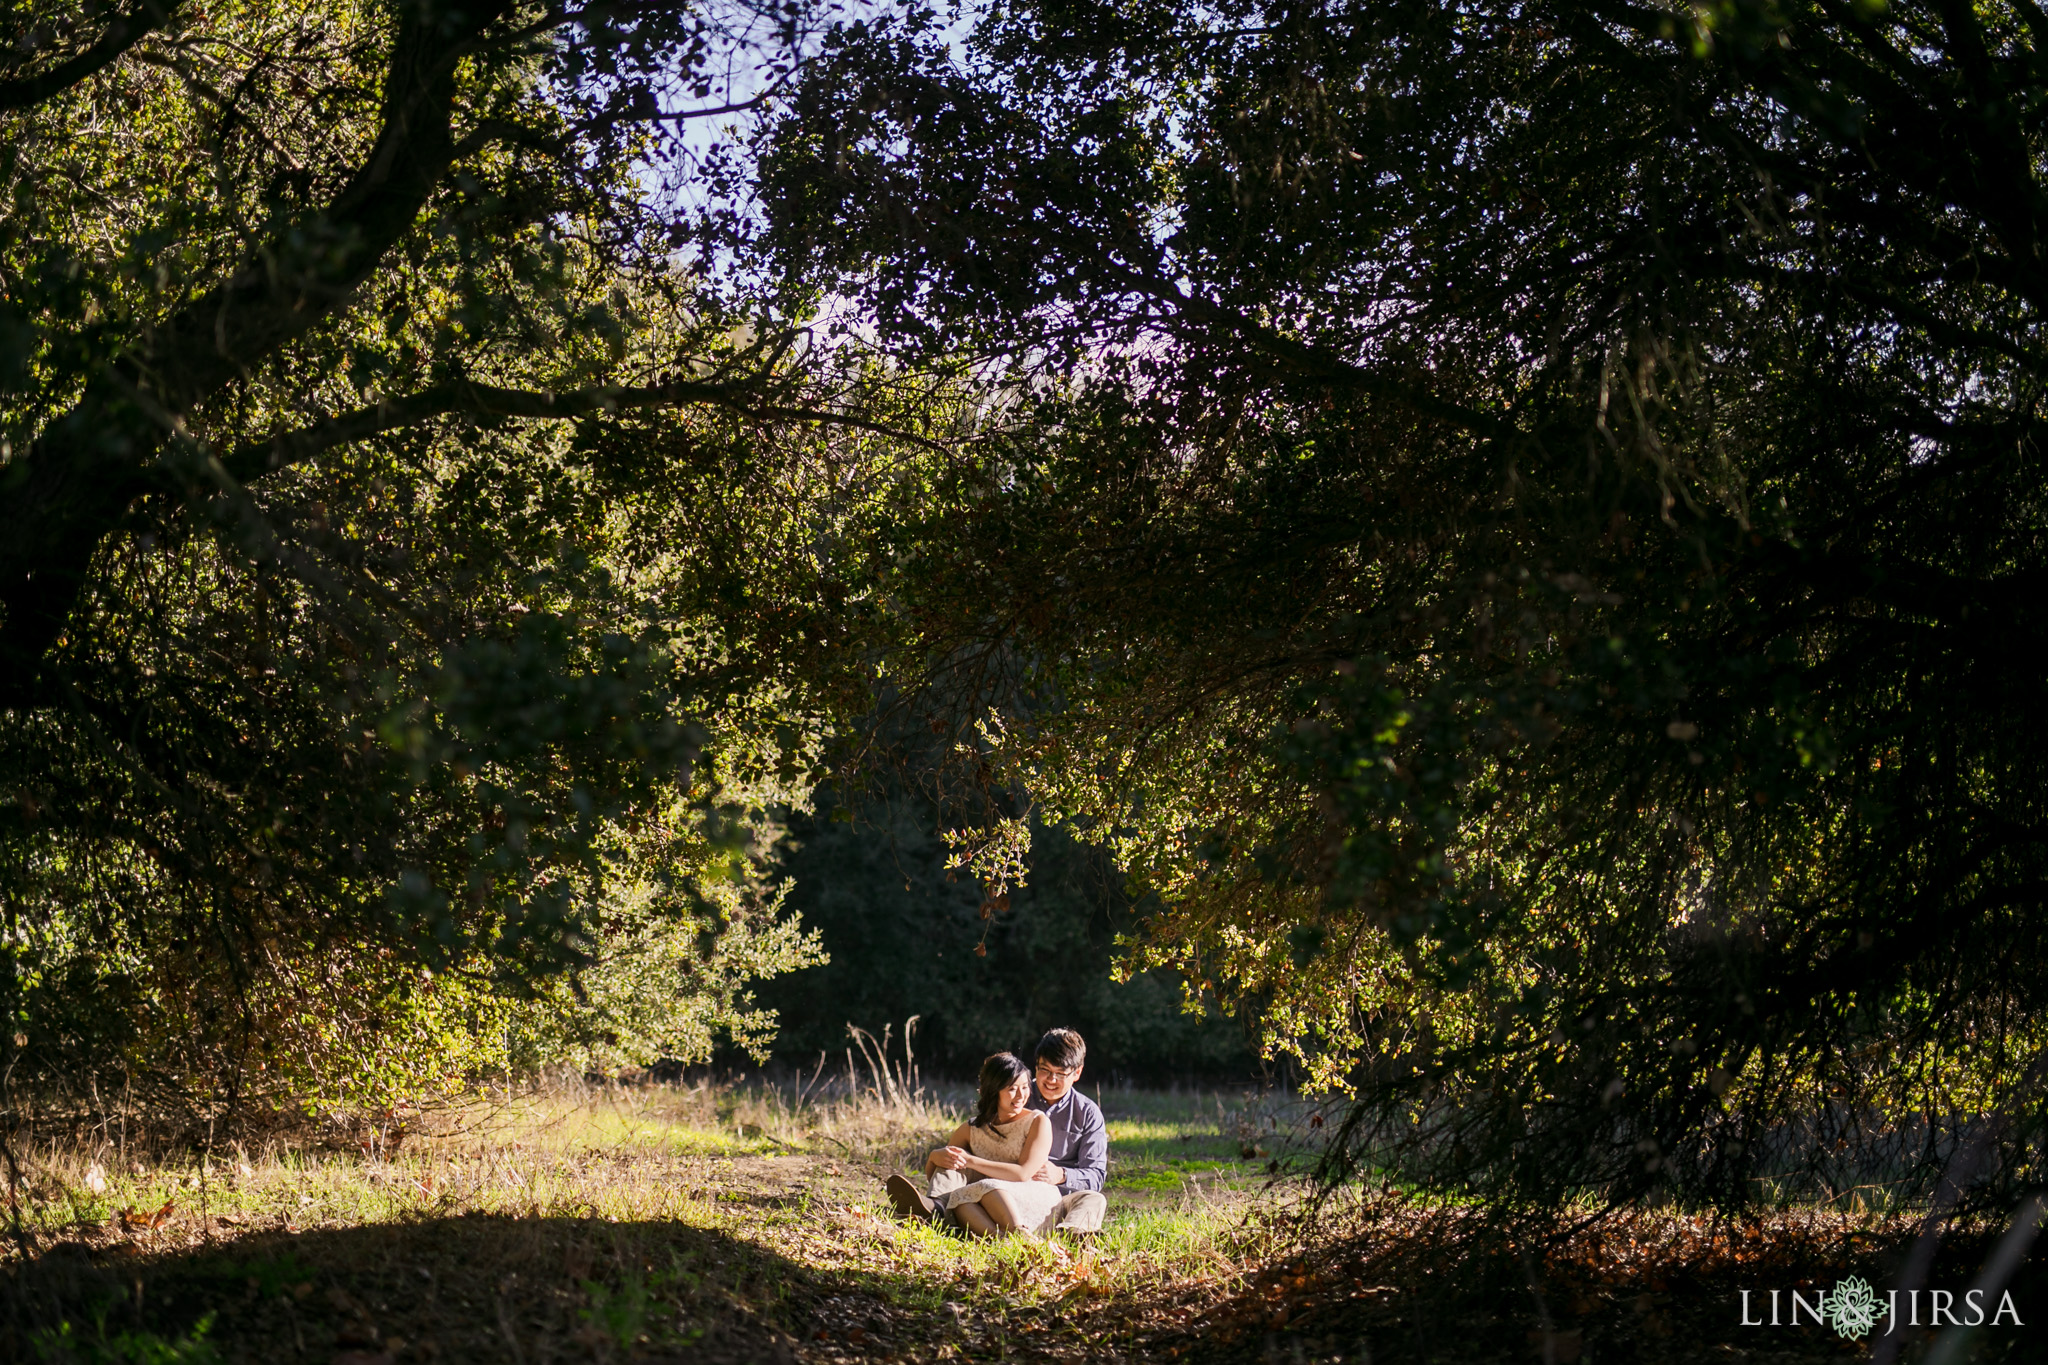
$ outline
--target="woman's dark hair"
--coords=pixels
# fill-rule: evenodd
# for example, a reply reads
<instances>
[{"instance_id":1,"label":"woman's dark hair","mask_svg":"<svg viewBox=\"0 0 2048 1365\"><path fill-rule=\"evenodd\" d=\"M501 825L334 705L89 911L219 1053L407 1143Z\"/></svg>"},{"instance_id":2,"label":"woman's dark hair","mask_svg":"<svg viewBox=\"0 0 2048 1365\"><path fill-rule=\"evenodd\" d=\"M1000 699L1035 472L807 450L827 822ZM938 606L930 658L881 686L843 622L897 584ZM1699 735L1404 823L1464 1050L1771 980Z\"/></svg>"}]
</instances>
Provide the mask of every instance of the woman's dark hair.
<instances>
[{"instance_id":1,"label":"woman's dark hair","mask_svg":"<svg viewBox=\"0 0 2048 1365\"><path fill-rule=\"evenodd\" d=\"M979 1094L977 1111L971 1123L976 1128L990 1128L994 1123L998 1108L998 1095L1017 1080L1030 1074L1030 1069L1022 1059L1010 1052L998 1052L985 1059L979 1074Z\"/></svg>"}]
</instances>

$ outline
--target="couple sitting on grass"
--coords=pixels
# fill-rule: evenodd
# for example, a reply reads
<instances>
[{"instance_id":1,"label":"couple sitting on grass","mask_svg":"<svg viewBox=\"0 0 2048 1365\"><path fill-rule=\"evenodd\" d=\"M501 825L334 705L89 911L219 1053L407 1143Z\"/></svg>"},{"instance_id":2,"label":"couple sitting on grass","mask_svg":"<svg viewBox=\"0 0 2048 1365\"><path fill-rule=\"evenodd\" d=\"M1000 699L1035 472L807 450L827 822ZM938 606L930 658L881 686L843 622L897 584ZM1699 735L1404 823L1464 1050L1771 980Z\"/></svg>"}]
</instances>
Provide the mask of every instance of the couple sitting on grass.
<instances>
[{"instance_id":1,"label":"couple sitting on grass","mask_svg":"<svg viewBox=\"0 0 2048 1365\"><path fill-rule=\"evenodd\" d=\"M904 1176L892 1176L886 1185L899 1217L955 1226L980 1236L1041 1235L1054 1229L1089 1234L1100 1230L1107 1201L1100 1192L1107 1166L1107 1136L1100 1108L1075 1090L1085 1058L1084 1040L1071 1029L1053 1029L1038 1042L1033 1069L1011 1052L994 1053L981 1066L977 1114L928 1155L925 1165L928 1193Z\"/></svg>"}]
</instances>

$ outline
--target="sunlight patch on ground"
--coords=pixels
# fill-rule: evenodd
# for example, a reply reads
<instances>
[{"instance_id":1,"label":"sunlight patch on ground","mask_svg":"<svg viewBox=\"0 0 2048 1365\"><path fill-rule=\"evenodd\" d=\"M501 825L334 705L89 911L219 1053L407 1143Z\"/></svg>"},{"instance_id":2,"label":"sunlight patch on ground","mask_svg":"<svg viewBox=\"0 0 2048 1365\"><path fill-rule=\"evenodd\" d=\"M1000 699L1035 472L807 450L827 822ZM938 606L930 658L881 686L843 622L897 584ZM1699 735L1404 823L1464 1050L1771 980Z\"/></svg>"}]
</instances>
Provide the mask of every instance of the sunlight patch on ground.
<instances>
[{"instance_id":1,"label":"sunlight patch on ground","mask_svg":"<svg viewBox=\"0 0 2048 1365\"><path fill-rule=\"evenodd\" d=\"M1182 1124L1153 1120L1108 1119L1105 1126L1113 1143L1161 1143L1180 1140L1184 1137L1204 1137L1213 1138L1221 1136L1214 1118L1205 1115Z\"/></svg>"}]
</instances>

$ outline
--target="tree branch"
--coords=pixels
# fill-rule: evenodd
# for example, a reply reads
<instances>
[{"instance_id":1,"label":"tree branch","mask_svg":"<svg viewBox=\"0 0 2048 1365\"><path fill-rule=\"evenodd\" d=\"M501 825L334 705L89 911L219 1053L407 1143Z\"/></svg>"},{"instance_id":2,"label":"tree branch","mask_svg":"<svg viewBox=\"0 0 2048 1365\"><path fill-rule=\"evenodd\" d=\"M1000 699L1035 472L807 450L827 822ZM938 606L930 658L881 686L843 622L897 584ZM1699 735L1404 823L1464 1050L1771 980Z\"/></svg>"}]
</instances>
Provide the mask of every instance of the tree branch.
<instances>
[{"instance_id":1,"label":"tree branch","mask_svg":"<svg viewBox=\"0 0 2048 1365\"><path fill-rule=\"evenodd\" d=\"M356 174L326 210L252 252L232 279L189 304L149 342L144 362L153 388L173 411L185 412L281 346L308 332L344 303L413 222L456 155L449 121L456 96L453 68L483 29L506 7L507 0L493 0L464 15L461 29L450 31L433 6L407 5L390 63L378 140ZM300 238L320 239L315 246L292 246Z\"/></svg>"},{"instance_id":2,"label":"tree branch","mask_svg":"<svg viewBox=\"0 0 2048 1365\"><path fill-rule=\"evenodd\" d=\"M1232 334L1264 358L1271 369L1296 378L1402 402L1422 414L1484 437L1500 437L1510 433L1513 425L1505 415L1489 414L1443 398L1421 385L1384 377L1324 348L1291 338L1241 313L1144 272L1103 259L1104 276L1162 304L1201 325Z\"/></svg>"},{"instance_id":3,"label":"tree branch","mask_svg":"<svg viewBox=\"0 0 2048 1365\"><path fill-rule=\"evenodd\" d=\"M646 386L598 386L559 392L522 390L458 381L378 403L241 445L219 456L223 468L239 482L307 460L333 448L410 426L439 415L462 414L480 417L561 420L620 411L700 405L713 406L755 420L807 421L868 431L936 449L937 442L871 420L824 409L780 406L749 401L759 391L754 385L675 381Z\"/></svg>"},{"instance_id":4,"label":"tree branch","mask_svg":"<svg viewBox=\"0 0 2048 1365\"><path fill-rule=\"evenodd\" d=\"M750 111L763 105L780 93L787 84L795 78L796 71L779 78L753 97L740 101L693 109L663 111L651 105L645 109L601 116L582 121L575 125L578 132L600 131L625 123L648 122L680 122Z\"/></svg>"},{"instance_id":5,"label":"tree branch","mask_svg":"<svg viewBox=\"0 0 2048 1365\"><path fill-rule=\"evenodd\" d=\"M326 211L252 244L239 271L135 344L38 438L0 501L0 522L21 530L0 545L0 706L38 698L42 659L63 631L98 546L136 496L165 482L158 458L170 433L149 408L180 417L340 309L411 225L446 173L454 152L450 123L457 92L453 69L510 0L479 0L458 16L420 0L403 5L387 71L379 135L368 157Z\"/></svg>"},{"instance_id":6,"label":"tree branch","mask_svg":"<svg viewBox=\"0 0 2048 1365\"><path fill-rule=\"evenodd\" d=\"M119 58L145 36L166 24L182 0L139 0L134 8L114 19L96 42L79 54L38 75L0 82L0 111L31 107L80 83Z\"/></svg>"}]
</instances>

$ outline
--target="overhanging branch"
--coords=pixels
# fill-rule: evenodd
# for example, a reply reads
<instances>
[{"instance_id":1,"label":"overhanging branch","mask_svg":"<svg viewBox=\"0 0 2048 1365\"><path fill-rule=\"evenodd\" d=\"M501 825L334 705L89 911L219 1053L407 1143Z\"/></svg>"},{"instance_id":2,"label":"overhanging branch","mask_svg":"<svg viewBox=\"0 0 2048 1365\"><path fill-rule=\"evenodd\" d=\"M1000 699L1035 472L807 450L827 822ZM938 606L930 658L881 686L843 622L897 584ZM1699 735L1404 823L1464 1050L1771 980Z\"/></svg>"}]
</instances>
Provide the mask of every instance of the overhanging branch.
<instances>
[{"instance_id":1,"label":"overhanging branch","mask_svg":"<svg viewBox=\"0 0 2048 1365\"><path fill-rule=\"evenodd\" d=\"M38 693L41 664L83 588L95 549L135 496L151 487L166 431L131 399L140 392L171 414L185 414L340 309L416 219L443 177L454 152L449 120L458 95L455 67L508 6L508 0L474 0L462 11L444 11L430 0L408 0L400 10L384 84L377 142L327 209L250 248L240 269L145 337L85 392L71 412L47 426L0 497L0 518L13 534L0 540L0 705L30 702ZM293 243L301 236L335 245L315 251Z\"/></svg>"},{"instance_id":2,"label":"overhanging branch","mask_svg":"<svg viewBox=\"0 0 2048 1365\"><path fill-rule=\"evenodd\" d=\"M181 0L140 0L133 8L113 20L95 43L82 52L39 75L0 82L0 111L29 107L73 87L113 62L149 33L167 24Z\"/></svg>"},{"instance_id":3,"label":"overhanging branch","mask_svg":"<svg viewBox=\"0 0 2048 1365\"><path fill-rule=\"evenodd\" d=\"M222 467L241 482L312 458L328 450L445 415L460 414L489 419L506 418L561 420L632 410L707 405L758 421L803 421L868 431L935 449L939 443L872 420L827 409L764 403L757 385L674 381L649 386L597 386L565 391L535 391L464 382L439 385L404 397L385 400L290 431L279 432L220 455Z\"/></svg>"}]
</instances>

